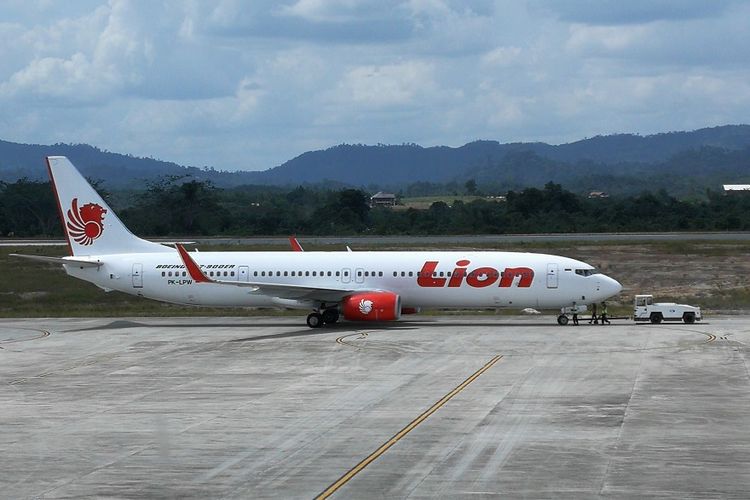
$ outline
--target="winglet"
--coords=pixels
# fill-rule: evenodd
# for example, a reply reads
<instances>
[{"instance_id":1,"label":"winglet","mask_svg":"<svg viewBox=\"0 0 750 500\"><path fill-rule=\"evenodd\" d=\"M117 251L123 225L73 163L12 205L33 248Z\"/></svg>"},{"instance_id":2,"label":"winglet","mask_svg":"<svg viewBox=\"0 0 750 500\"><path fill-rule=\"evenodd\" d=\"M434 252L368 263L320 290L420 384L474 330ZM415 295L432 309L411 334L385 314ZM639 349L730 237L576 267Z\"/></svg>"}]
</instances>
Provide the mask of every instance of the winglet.
<instances>
[{"instance_id":1,"label":"winglet","mask_svg":"<svg viewBox=\"0 0 750 500\"><path fill-rule=\"evenodd\" d=\"M291 235L293 236L289 236L289 242L291 246L293 251L298 252L304 252L304 250L298 241L296 237L297 236Z\"/></svg>"},{"instance_id":2,"label":"winglet","mask_svg":"<svg viewBox=\"0 0 750 500\"><path fill-rule=\"evenodd\" d=\"M186 268L192 279L197 283L209 283L214 281L205 275L201 269L189 255L182 244L178 243L174 243Z\"/></svg>"}]
</instances>

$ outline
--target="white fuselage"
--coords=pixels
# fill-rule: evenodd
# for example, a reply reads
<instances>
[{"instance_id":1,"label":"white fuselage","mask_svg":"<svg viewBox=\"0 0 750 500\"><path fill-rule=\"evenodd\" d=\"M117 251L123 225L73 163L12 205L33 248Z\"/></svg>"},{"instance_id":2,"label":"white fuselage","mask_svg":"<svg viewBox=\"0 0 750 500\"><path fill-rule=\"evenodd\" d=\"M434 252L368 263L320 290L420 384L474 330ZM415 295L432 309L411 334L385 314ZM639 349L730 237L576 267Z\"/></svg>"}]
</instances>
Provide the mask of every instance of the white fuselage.
<instances>
[{"instance_id":1,"label":"white fuselage","mask_svg":"<svg viewBox=\"0 0 750 500\"><path fill-rule=\"evenodd\" d=\"M397 252L198 252L190 254L207 276L224 281L246 281L256 283L296 285L318 288L349 288L353 290L382 290L399 294L403 308L433 307L524 308L529 307L547 309L598 302L618 293L622 288L617 281L594 271L591 265L569 258L545 254L504 252L480 252L401 251ZM303 298L293 300L264 295L252 288L209 283L196 283L190 276L176 250L175 253L128 253L98 256L76 256L104 263L98 268L64 264L67 273L101 287L157 300L182 304L237 307L278 307L307 308L319 305Z\"/></svg>"}]
</instances>

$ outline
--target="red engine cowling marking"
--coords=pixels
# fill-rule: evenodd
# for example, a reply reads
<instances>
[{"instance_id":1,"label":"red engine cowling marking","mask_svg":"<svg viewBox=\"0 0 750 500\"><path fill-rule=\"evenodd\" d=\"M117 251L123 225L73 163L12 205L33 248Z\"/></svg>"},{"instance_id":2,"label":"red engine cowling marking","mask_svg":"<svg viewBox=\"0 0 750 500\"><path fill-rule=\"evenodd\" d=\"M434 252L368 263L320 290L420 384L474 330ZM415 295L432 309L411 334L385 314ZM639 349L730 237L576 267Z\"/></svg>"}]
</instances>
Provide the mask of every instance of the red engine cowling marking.
<instances>
[{"instance_id":1,"label":"red engine cowling marking","mask_svg":"<svg viewBox=\"0 0 750 500\"><path fill-rule=\"evenodd\" d=\"M401 301L400 296L391 292L365 292L358 293L345 297L342 302L342 309L343 317L348 320L359 321L387 321L399 319L401 311Z\"/></svg>"}]
</instances>

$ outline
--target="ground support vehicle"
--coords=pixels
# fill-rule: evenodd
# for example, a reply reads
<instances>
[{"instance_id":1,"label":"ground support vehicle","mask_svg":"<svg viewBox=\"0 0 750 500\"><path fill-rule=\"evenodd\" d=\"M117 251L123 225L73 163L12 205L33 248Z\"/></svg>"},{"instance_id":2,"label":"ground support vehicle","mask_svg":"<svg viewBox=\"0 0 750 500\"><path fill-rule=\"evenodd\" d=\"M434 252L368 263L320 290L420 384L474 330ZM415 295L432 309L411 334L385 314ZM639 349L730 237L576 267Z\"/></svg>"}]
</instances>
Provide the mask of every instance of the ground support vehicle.
<instances>
[{"instance_id":1,"label":"ground support vehicle","mask_svg":"<svg viewBox=\"0 0 750 500\"><path fill-rule=\"evenodd\" d=\"M636 295L634 301L634 315L633 317L636 322L643 321L649 321L653 324L658 324L664 321L682 321L687 324L691 324L702 319L701 309L698 307L682 304L670 303L655 303L653 300L653 295Z\"/></svg>"}]
</instances>

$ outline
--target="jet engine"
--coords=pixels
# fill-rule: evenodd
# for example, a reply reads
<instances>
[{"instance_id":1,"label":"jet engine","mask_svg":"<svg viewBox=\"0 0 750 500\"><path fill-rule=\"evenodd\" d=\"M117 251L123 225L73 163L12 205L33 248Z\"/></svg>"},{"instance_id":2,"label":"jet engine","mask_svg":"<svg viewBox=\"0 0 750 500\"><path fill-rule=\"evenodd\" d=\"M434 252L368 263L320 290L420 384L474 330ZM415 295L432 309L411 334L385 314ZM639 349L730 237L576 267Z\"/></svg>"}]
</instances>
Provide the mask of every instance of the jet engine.
<instances>
[{"instance_id":1,"label":"jet engine","mask_svg":"<svg viewBox=\"0 0 750 500\"><path fill-rule=\"evenodd\" d=\"M348 296L343 299L341 308L344 318L348 320L359 321L387 321L399 319L401 312L401 301L400 296L391 292L383 291L375 291L358 293Z\"/></svg>"}]
</instances>

